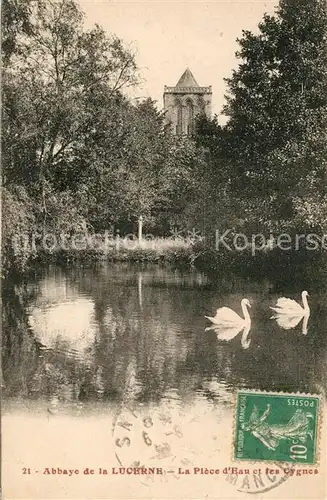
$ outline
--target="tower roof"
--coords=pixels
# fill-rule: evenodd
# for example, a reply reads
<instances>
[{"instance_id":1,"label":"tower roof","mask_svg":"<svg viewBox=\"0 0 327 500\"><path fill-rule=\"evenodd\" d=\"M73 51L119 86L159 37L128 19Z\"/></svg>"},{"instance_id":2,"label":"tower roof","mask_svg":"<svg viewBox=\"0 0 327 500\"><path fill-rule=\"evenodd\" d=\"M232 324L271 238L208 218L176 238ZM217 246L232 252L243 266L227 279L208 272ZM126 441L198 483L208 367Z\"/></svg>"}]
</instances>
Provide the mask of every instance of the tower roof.
<instances>
[{"instance_id":1,"label":"tower roof","mask_svg":"<svg viewBox=\"0 0 327 500\"><path fill-rule=\"evenodd\" d=\"M199 87L199 86L194 77L192 73L189 68L186 68L186 69L183 74L180 78L176 85L176 87Z\"/></svg>"}]
</instances>

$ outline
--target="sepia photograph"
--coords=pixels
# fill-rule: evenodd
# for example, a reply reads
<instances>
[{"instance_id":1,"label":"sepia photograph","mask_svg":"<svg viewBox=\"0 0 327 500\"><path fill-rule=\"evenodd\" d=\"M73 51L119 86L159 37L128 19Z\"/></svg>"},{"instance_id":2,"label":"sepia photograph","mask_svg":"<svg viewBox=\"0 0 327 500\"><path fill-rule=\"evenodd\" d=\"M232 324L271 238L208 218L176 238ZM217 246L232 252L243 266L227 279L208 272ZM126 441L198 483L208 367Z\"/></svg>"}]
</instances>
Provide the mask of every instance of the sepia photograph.
<instances>
[{"instance_id":1,"label":"sepia photograph","mask_svg":"<svg viewBox=\"0 0 327 500\"><path fill-rule=\"evenodd\" d=\"M1 0L2 79L1 301L2 309L1 390L1 492L3 500L223 500L236 499L323 500L327 498L326 430L327 346L327 0Z\"/></svg>"}]
</instances>

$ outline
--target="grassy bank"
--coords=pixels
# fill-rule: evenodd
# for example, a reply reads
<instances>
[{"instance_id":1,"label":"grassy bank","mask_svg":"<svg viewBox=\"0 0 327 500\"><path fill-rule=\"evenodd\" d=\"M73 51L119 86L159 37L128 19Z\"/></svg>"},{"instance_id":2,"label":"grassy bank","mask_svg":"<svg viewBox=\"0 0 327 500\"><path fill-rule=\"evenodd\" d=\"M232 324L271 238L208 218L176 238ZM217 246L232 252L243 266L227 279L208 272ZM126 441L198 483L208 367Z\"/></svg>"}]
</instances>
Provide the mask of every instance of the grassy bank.
<instances>
[{"instance_id":1,"label":"grassy bank","mask_svg":"<svg viewBox=\"0 0 327 500\"><path fill-rule=\"evenodd\" d=\"M53 262L69 264L74 263L86 263L103 261L122 262L175 263L187 266L192 265L194 258L194 251L192 241L180 238L175 239L171 238L155 238L150 240L144 239L142 241L132 240L114 239L107 241L105 245L100 244L96 247L65 249L61 248L51 251L42 249L38 250L35 256L34 262Z\"/></svg>"},{"instance_id":2,"label":"grassy bank","mask_svg":"<svg viewBox=\"0 0 327 500\"><path fill-rule=\"evenodd\" d=\"M325 288L327 281L327 259L326 252L300 251L283 251L277 248L267 251L257 251L254 256L249 248L243 251L231 251L222 247L218 252L213 246L200 241L195 243L191 239L181 238L163 238L145 239L141 241L122 239L107 240L105 245L91 246L87 248L78 248L78 244L72 249L66 250L62 248L46 250L38 249L28 261L25 270L34 269L39 265L54 263L65 265L87 265L98 262L124 262L170 264L185 269L196 269L207 274L214 281L223 277L238 276L248 279L263 279L280 282L282 287L284 283L296 283L304 288L309 288L313 283ZM18 276L25 272L12 266L11 270ZM21 261L25 262L24 256L20 255Z\"/></svg>"}]
</instances>

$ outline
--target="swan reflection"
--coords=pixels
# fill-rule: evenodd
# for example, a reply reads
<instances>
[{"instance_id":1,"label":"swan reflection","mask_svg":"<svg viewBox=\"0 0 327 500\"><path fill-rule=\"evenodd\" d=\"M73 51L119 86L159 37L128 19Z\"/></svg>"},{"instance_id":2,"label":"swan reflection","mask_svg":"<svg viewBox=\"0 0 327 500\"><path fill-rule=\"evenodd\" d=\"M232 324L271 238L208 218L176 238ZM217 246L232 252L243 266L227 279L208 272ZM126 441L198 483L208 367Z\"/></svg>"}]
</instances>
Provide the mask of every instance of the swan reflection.
<instances>
[{"instance_id":1,"label":"swan reflection","mask_svg":"<svg viewBox=\"0 0 327 500\"><path fill-rule=\"evenodd\" d=\"M251 327L250 325L241 326L227 327L219 325L213 325L206 328L205 331L213 331L217 334L217 339L223 341L230 341L242 332L241 343L243 349L247 349L250 347L251 341L248 337Z\"/></svg>"},{"instance_id":2,"label":"swan reflection","mask_svg":"<svg viewBox=\"0 0 327 500\"><path fill-rule=\"evenodd\" d=\"M271 317L271 319L275 319L277 324L283 329L285 330L289 330L295 328L301 321L303 318L302 329L302 334L305 335L308 333L308 322L310 314L303 314L296 316L288 316L284 314L276 314Z\"/></svg>"}]
</instances>

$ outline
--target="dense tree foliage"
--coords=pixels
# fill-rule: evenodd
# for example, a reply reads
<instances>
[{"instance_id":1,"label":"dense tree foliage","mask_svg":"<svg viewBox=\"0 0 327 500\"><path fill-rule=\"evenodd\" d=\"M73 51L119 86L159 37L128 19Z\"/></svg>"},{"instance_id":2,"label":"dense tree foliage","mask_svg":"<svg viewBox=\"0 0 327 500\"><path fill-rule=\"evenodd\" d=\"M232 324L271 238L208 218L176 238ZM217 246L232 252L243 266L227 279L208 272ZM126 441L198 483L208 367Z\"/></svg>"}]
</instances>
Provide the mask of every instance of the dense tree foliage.
<instances>
[{"instance_id":1,"label":"dense tree foliage","mask_svg":"<svg viewBox=\"0 0 327 500\"><path fill-rule=\"evenodd\" d=\"M273 228L273 220L306 221L310 225L315 223L311 215L319 207L316 220L325 218L322 213L327 187L327 27L326 2L318 0L301 0L296 2L281 0L275 15L265 15L259 26L258 35L245 31L239 41L237 56L240 60L239 66L227 80L228 88L227 101L224 110L229 119L225 127L221 128L214 123L200 126L200 137L210 149L212 161L224 164L231 196L240 198L244 214ZM302 215L299 219L298 208Z\"/></svg>"},{"instance_id":2,"label":"dense tree foliage","mask_svg":"<svg viewBox=\"0 0 327 500\"><path fill-rule=\"evenodd\" d=\"M48 214L47 199L49 189L57 189L56 178L61 177L65 187L69 189L69 184L65 183L74 155L74 148L92 132L103 103L103 97L114 96L125 86L137 83L135 57L124 48L121 40L115 37L108 37L99 26L88 32L82 30L82 15L75 3L70 0L64 0L57 2L39 0L35 2L28 2L30 9L29 30L16 35L16 45L21 48L12 55L4 76L4 95L3 144L5 184L24 184L39 203L45 225Z\"/></svg>"},{"instance_id":3,"label":"dense tree foliage","mask_svg":"<svg viewBox=\"0 0 327 500\"><path fill-rule=\"evenodd\" d=\"M99 25L88 31L83 29L83 14L74 0L5 0L3 19L3 56L4 60L3 89L3 176L9 204L22 203L16 198L17 186L25 192L26 208L33 221L32 231L78 231L83 227L91 231L104 230L114 225L128 230L141 214L148 229L156 229L164 235L180 218L195 188L192 176L197 154L194 143L188 139L176 139L165 126L163 113L157 110L155 102L150 99L140 102L134 102L126 96L126 89L139 83L139 76L134 54L116 35L106 34Z\"/></svg>"},{"instance_id":4,"label":"dense tree foliage","mask_svg":"<svg viewBox=\"0 0 327 500\"><path fill-rule=\"evenodd\" d=\"M15 232L56 232L103 231L114 226L124 232L134 231L138 216L143 216L146 231L162 236L169 234L173 228L196 229L208 236L218 228L273 230L279 228L323 230L326 226L327 154L327 28L326 2L318 0L281 0L275 15L265 15L256 34L246 31L238 41L239 66L227 80L228 90L224 112L228 119L226 126L200 116L193 138L173 136L165 124L164 115L152 100L134 101L127 96L128 87L137 85L140 78L134 53L115 35L106 33L97 25L87 31L83 27L83 15L75 0L4 0L2 12L3 101L2 136L4 207L9 222L4 225L5 264L12 260L10 241ZM28 258L26 253L20 264Z\"/></svg>"}]
</instances>

